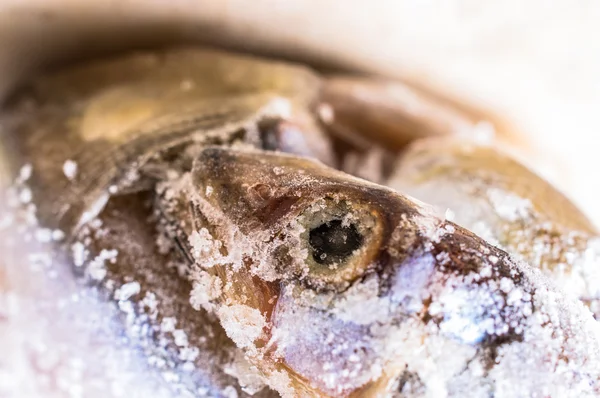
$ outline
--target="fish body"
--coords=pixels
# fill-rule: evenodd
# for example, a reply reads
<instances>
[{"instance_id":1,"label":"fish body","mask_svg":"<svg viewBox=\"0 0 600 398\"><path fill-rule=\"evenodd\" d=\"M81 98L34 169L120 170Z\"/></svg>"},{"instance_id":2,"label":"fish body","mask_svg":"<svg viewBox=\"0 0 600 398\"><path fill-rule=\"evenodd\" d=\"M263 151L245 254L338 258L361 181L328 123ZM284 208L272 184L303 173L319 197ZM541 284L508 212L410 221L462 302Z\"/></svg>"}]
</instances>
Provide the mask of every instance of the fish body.
<instances>
[{"instance_id":1,"label":"fish body","mask_svg":"<svg viewBox=\"0 0 600 398\"><path fill-rule=\"evenodd\" d=\"M500 188L505 198L519 189L513 185L501 186L504 168L473 156L460 167L432 174L436 162L447 158L448 146L428 146L430 160L400 139L394 140L406 153L393 166L390 178L373 183L339 170L357 141L330 132L332 117L325 117L322 99L328 81L304 67L203 49L177 49L98 62L38 78L3 110L3 141L7 143L15 174L24 163L15 192L25 206L34 201L38 227L61 231L66 238L59 251L68 257L74 279L103 293L125 313L124 324L129 337L153 366L169 373L180 394L330 397L462 397L597 396L600 392L600 328L581 301L595 297L591 287L576 298L557 287L557 259L517 246L505 231L532 231L522 218L509 225L496 207L479 206L477 218L486 221L501 244L493 244L469 230L468 211L457 210L457 225L418 199L444 206L447 190L476 187L470 169L488 170L482 180L486 188ZM597 232L573 206L536 176L517 164L515 173L541 188L521 195L537 206L536 221L547 219L585 234L586 244ZM385 110L377 131L396 131L394 108ZM588 283L595 269L591 259L585 273L562 269ZM467 208L482 196L469 191L458 199ZM414 122L421 127L449 126L449 122L434 123L424 118ZM427 129L406 140L424 142L423 137L440 135ZM582 248L574 244L568 248L580 254Z\"/></svg>"}]
</instances>

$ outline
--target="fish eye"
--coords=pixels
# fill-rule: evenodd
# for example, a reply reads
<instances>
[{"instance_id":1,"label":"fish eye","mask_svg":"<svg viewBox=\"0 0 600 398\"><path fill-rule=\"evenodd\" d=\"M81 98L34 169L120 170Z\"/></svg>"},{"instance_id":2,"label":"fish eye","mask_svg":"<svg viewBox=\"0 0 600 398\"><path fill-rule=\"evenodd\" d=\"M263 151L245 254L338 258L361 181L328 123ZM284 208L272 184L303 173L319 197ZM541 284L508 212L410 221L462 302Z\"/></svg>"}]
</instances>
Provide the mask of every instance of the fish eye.
<instances>
[{"instance_id":1,"label":"fish eye","mask_svg":"<svg viewBox=\"0 0 600 398\"><path fill-rule=\"evenodd\" d=\"M310 206L301 213L296 221L303 227L300 236L300 246L305 250L306 256L303 265L303 278L310 286L318 288L344 287L358 278L373 266L374 261L381 248L382 224L377 212L371 209L368 205L349 201L326 198Z\"/></svg>"},{"instance_id":2,"label":"fish eye","mask_svg":"<svg viewBox=\"0 0 600 398\"><path fill-rule=\"evenodd\" d=\"M342 220L335 219L324 223L317 227L310 230L309 235L309 243L312 259L317 263L327 265L344 262L354 251L359 249L363 242L363 237L358 231L355 224L344 225Z\"/></svg>"}]
</instances>

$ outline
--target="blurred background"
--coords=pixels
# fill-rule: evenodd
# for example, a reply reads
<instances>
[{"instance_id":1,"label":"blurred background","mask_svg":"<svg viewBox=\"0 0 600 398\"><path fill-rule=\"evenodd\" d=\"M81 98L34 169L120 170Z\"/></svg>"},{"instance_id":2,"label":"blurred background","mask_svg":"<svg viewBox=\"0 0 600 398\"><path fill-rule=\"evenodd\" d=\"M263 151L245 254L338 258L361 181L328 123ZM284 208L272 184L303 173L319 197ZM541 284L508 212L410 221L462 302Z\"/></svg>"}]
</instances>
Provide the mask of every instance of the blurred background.
<instances>
[{"instance_id":1,"label":"blurred background","mask_svg":"<svg viewBox=\"0 0 600 398\"><path fill-rule=\"evenodd\" d=\"M600 209L594 203L600 188L600 180L596 175L600 161L596 139L600 126L600 116L597 110L600 103L600 31L600 3L586 0L527 1L511 0L500 2L469 0L439 1L380 0L372 2L323 0L260 0L256 1L226 0L131 0L86 2L75 0L3 0L0 4L0 95L4 94L21 78L39 68L66 60L135 47L145 47L171 43L204 42L310 62L317 65L379 73L425 87L480 110L494 120L496 128L507 129L519 135L531 150L524 160L534 167L583 207L596 223L600 225Z\"/></svg>"}]
</instances>

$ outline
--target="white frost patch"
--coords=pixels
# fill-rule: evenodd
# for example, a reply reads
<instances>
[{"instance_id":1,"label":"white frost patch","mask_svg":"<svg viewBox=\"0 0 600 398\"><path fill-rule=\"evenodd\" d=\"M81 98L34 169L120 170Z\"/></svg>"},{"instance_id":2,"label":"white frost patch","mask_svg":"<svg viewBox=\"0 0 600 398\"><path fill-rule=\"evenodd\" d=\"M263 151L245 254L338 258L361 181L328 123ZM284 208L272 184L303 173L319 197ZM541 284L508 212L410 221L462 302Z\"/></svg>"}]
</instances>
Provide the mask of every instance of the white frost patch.
<instances>
[{"instance_id":1,"label":"white frost patch","mask_svg":"<svg viewBox=\"0 0 600 398\"><path fill-rule=\"evenodd\" d=\"M291 381L287 373L280 371L273 371L268 377L266 381L269 386L273 389L281 394L282 398L295 398L297 395L292 386L291 385Z\"/></svg>"},{"instance_id":2,"label":"white frost patch","mask_svg":"<svg viewBox=\"0 0 600 398\"><path fill-rule=\"evenodd\" d=\"M89 251L87 250L85 245L81 242L76 242L71 246L73 261L75 266L79 267L83 266L89 255Z\"/></svg>"},{"instance_id":3,"label":"white frost patch","mask_svg":"<svg viewBox=\"0 0 600 398\"><path fill-rule=\"evenodd\" d=\"M276 176L280 176L280 175L284 174L284 169L282 167L276 166L277 167L273 167L272 171Z\"/></svg>"},{"instance_id":4,"label":"white frost patch","mask_svg":"<svg viewBox=\"0 0 600 398\"><path fill-rule=\"evenodd\" d=\"M118 289L114 292L114 298L119 301L123 301L127 300L133 296L137 295L141 291L141 287L139 283L134 281L135 282L130 282L123 285Z\"/></svg>"},{"instance_id":5,"label":"white frost patch","mask_svg":"<svg viewBox=\"0 0 600 398\"><path fill-rule=\"evenodd\" d=\"M56 229L52 231L52 240L57 242L61 241L65 238L65 234L62 230Z\"/></svg>"},{"instance_id":6,"label":"white frost patch","mask_svg":"<svg viewBox=\"0 0 600 398\"><path fill-rule=\"evenodd\" d=\"M162 321L160 326L160 330L164 333L166 333L173 332L177 323L176 319L172 317L164 317Z\"/></svg>"},{"instance_id":7,"label":"white frost patch","mask_svg":"<svg viewBox=\"0 0 600 398\"><path fill-rule=\"evenodd\" d=\"M445 212L445 219L448 221L454 221L455 217L455 213L449 208L447 208Z\"/></svg>"},{"instance_id":8,"label":"white frost patch","mask_svg":"<svg viewBox=\"0 0 600 398\"><path fill-rule=\"evenodd\" d=\"M435 269L435 263L434 259L430 254L419 258L408 260L398 271L394 278L393 285L393 289L392 302L401 304L409 312L417 313L421 311L423 307L423 303L429 295L426 287Z\"/></svg>"},{"instance_id":9,"label":"white frost patch","mask_svg":"<svg viewBox=\"0 0 600 398\"><path fill-rule=\"evenodd\" d=\"M36 240L41 243L47 243L52 241L53 240L52 235L52 230L47 228L40 228L35 231L34 235Z\"/></svg>"},{"instance_id":10,"label":"white frost patch","mask_svg":"<svg viewBox=\"0 0 600 398\"><path fill-rule=\"evenodd\" d=\"M425 325L414 318L410 318L396 330L384 327L371 329L382 338L379 348L381 355L390 359L389 368L401 370L400 375L405 369L418 376L424 387L416 397L479 397L483 396L470 389L457 392L456 396L449 391L449 385L461 370L465 368L470 359L475 358L476 348L450 339L437 333L435 326ZM475 377L471 380L480 380Z\"/></svg>"},{"instance_id":11,"label":"white frost patch","mask_svg":"<svg viewBox=\"0 0 600 398\"><path fill-rule=\"evenodd\" d=\"M276 116L284 118L290 118L292 113L292 106L289 100L285 98L281 97L275 97L263 108L261 113L264 115L269 115Z\"/></svg>"},{"instance_id":12,"label":"white frost patch","mask_svg":"<svg viewBox=\"0 0 600 398\"><path fill-rule=\"evenodd\" d=\"M438 209L433 206L423 203L413 198L409 198L419 206L420 214L412 218L412 220L416 225L424 236L434 242L438 242L440 237L444 235L447 231L441 229L440 225L442 222L440 218Z\"/></svg>"},{"instance_id":13,"label":"white frost patch","mask_svg":"<svg viewBox=\"0 0 600 398\"><path fill-rule=\"evenodd\" d=\"M231 386L228 386L223 389L222 393L225 398L238 398L239 396L235 387Z\"/></svg>"},{"instance_id":14,"label":"white frost patch","mask_svg":"<svg viewBox=\"0 0 600 398\"><path fill-rule=\"evenodd\" d=\"M253 347L253 342L263 334L263 330L267 324L266 320L259 310L245 305L237 304L227 306L223 306L219 308L217 313L223 327L228 335L239 348L248 348Z\"/></svg>"},{"instance_id":15,"label":"white frost patch","mask_svg":"<svg viewBox=\"0 0 600 398\"><path fill-rule=\"evenodd\" d=\"M110 262L115 264L118 253L118 251L113 249L113 250L102 249L100 253L88 264L86 271L86 275L93 280L99 281L103 279L107 275L107 271L105 267L107 261L111 261Z\"/></svg>"},{"instance_id":16,"label":"white frost patch","mask_svg":"<svg viewBox=\"0 0 600 398\"><path fill-rule=\"evenodd\" d=\"M335 302L332 312L340 319L347 322L351 322L362 325L367 325L376 322L385 322L389 317L389 297L379 297L379 278L375 275L366 280L364 283L353 284L341 298Z\"/></svg>"},{"instance_id":17,"label":"white frost patch","mask_svg":"<svg viewBox=\"0 0 600 398\"><path fill-rule=\"evenodd\" d=\"M441 332L454 337L469 344L475 344L481 341L485 337L486 333L495 334L496 325L502 329L504 325L501 319L496 320L492 317L486 317L484 311L488 309L480 303L494 302L493 293L486 289L480 290L467 289L453 289L440 296L439 301L430 305L429 312L432 316L436 316L442 313L446 315L440 326ZM502 334L503 330L499 330L497 334Z\"/></svg>"},{"instance_id":18,"label":"white frost patch","mask_svg":"<svg viewBox=\"0 0 600 398\"><path fill-rule=\"evenodd\" d=\"M72 180L76 177L78 169L78 164L74 161L69 159L64 162L63 167L63 172L67 179Z\"/></svg>"},{"instance_id":19,"label":"white frost patch","mask_svg":"<svg viewBox=\"0 0 600 398\"><path fill-rule=\"evenodd\" d=\"M31 202L33 197L31 189L27 188L29 187L25 187L20 191L19 196L19 201L23 204L27 204Z\"/></svg>"},{"instance_id":20,"label":"white frost patch","mask_svg":"<svg viewBox=\"0 0 600 398\"><path fill-rule=\"evenodd\" d=\"M204 271L199 271L194 277L194 281L193 288L190 294L190 303L194 309L199 310L200 308L204 308L210 311L212 308L211 302L221 296L222 292L222 280L217 276L212 275Z\"/></svg>"},{"instance_id":21,"label":"white frost patch","mask_svg":"<svg viewBox=\"0 0 600 398\"><path fill-rule=\"evenodd\" d=\"M98 216L107 204L110 197L110 193L105 193L98 197L96 201L91 204L88 209L82 215L75 229L78 229L84 225L89 223Z\"/></svg>"},{"instance_id":22,"label":"white frost patch","mask_svg":"<svg viewBox=\"0 0 600 398\"><path fill-rule=\"evenodd\" d=\"M489 188L487 192L488 197L498 215L505 220L510 222L514 222L522 219L526 219L531 214L532 208L531 202L527 199L522 198L514 194L501 189Z\"/></svg>"},{"instance_id":23,"label":"white frost patch","mask_svg":"<svg viewBox=\"0 0 600 398\"><path fill-rule=\"evenodd\" d=\"M184 347L188 346L188 337L184 330L179 329L175 329L172 333L174 340L173 340L175 344L179 347Z\"/></svg>"},{"instance_id":24,"label":"white frost patch","mask_svg":"<svg viewBox=\"0 0 600 398\"><path fill-rule=\"evenodd\" d=\"M202 228L198 231L193 231L191 235L189 236L188 241L191 247L191 253L197 264L204 268L210 268L216 265L221 265L228 260L226 257L222 255L220 251L224 244L219 240L215 239L206 228Z\"/></svg>"},{"instance_id":25,"label":"white frost patch","mask_svg":"<svg viewBox=\"0 0 600 398\"><path fill-rule=\"evenodd\" d=\"M19 174L17 182L19 183L23 183L29 180L32 174L33 169L31 164L26 164L21 167Z\"/></svg>"},{"instance_id":26,"label":"white frost patch","mask_svg":"<svg viewBox=\"0 0 600 398\"><path fill-rule=\"evenodd\" d=\"M250 395L254 395L255 394L265 387L265 382L262 374L257 368L257 367L251 364L240 351L238 351L232 362L224 368L225 373L235 377L238 381L243 391Z\"/></svg>"},{"instance_id":27,"label":"white frost patch","mask_svg":"<svg viewBox=\"0 0 600 398\"><path fill-rule=\"evenodd\" d=\"M333 108L330 104L326 103L322 103L318 105L317 109L317 113L321 121L326 124L330 124L334 121L335 117L335 114Z\"/></svg>"}]
</instances>

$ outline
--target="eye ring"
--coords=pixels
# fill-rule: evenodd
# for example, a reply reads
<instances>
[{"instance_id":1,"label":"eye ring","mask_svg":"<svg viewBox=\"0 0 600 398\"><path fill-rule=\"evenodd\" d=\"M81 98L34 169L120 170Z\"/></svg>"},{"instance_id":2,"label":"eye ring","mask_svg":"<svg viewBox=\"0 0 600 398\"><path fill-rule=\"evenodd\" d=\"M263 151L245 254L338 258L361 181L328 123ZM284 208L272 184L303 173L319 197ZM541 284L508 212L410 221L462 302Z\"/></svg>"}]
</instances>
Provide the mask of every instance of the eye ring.
<instances>
[{"instance_id":1,"label":"eye ring","mask_svg":"<svg viewBox=\"0 0 600 398\"><path fill-rule=\"evenodd\" d=\"M381 248L382 236L382 222L378 212L367 204L342 199L330 198L325 198L314 203L303 211L297 218L297 222L303 227L303 231L300 235L300 244L307 254L303 264L303 280L310 286L317 289L334 289L345 288L374 266L375 260Z\"/></svg>"}]
</instances>

